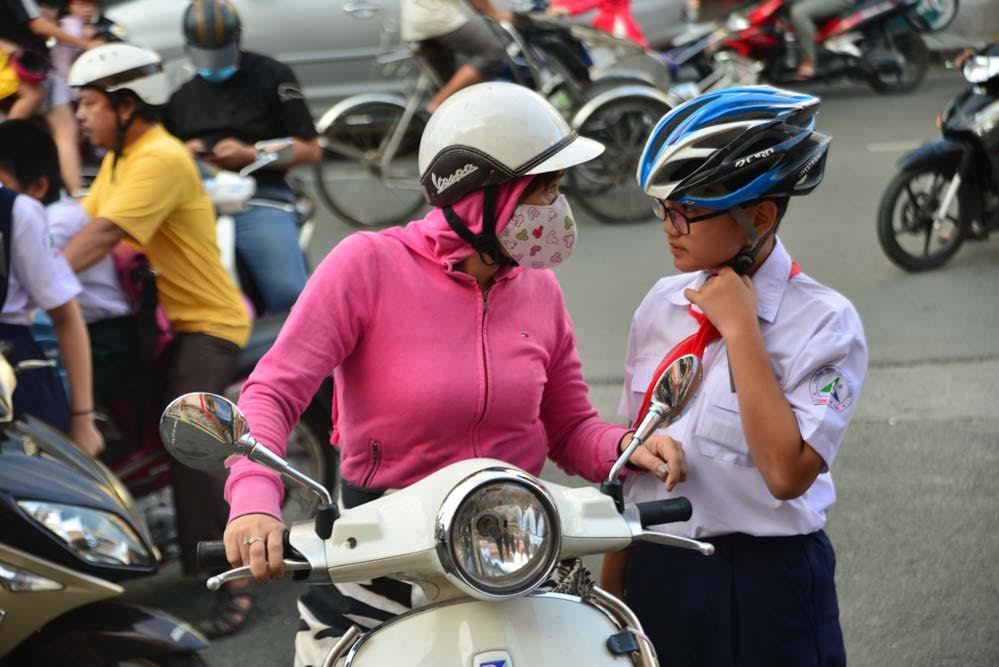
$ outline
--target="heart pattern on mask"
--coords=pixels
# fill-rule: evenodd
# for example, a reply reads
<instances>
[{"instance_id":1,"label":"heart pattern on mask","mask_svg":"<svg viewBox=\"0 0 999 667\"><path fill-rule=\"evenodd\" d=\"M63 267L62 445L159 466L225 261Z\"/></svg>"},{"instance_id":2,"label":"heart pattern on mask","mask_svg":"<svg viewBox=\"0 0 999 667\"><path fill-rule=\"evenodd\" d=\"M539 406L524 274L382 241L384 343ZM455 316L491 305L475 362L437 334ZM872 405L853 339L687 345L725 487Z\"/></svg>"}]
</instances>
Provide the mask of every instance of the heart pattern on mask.
<instances>
[{"instance_id":1,"label":"heart pattern on mask","mask_svg":"<svg viewBox=\"0 0 999 667\"><path fill-rule=\"evenodd\" d=\"M533 257L543 249L540 245L536 245L531 248L530 252L530 256Z\"/></svg>"},{"instance_id":2,"label":"heart pattern on mask","mask_svg":"<svg viewBox=\"0 0 999 667\"><path fill-rule=\"evenodd\" d=\"M529 238L527 230L521 230L517 235L516 233L516 238L521 241L527 241Z\"/></svg>"},{"instance_id":3,"label":"heart pattern on mask","mask_svg":"<svg viewBox=\"0 0 999 667\"><path fill-rule=\"evenodd\" d=\"M558 244L558 236L555 231L556 230L551 230L548 234L545 239L546 244L553 245Z\"/></svg>"},{"instance_id":4,"label":"heart pattern on mask","mask_svg":"<svg viewBox=\"0 0 999 667\"><path fill-rule=\"evenodd\" d=\"M544 226L539 226L532 231L533 236L537 239L541 238L544 230Z\"/></svg>"},{"instance_id":5,"label":"heart pattern on mask","mask_svg":"<svg viewBox=\"0 0 999 667\"><path fill-rule=\"evenodd\" d=\"M564 196L560 196L551 204L542 206L526 204L518 205L512 213L508 223L497 236L500 243L511 258L523 269L544 269L559 266L568 260L576 243L577 231L569 205Z\"/></svg>"}]
</instances>

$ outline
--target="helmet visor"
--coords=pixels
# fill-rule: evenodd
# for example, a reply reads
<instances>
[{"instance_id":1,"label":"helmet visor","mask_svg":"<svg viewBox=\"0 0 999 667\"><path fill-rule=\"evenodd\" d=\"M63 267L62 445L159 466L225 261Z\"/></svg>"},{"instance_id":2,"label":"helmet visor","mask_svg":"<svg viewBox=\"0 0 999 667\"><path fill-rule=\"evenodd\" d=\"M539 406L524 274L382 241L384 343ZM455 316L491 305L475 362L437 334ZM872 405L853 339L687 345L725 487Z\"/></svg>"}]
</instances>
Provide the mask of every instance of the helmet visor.
<instances>
[{"instance_id":1,"label":"helmet visor","mask_svg":"<svg viewBox=\"0 0 999 667\"><path fill-rule=\"evenodd\" d=\"M197 71L206 71L217 72L237 65L239 57L239 43L234 43L213 49L208 49L196 47L190 45L186 46L186 52Z\"/></svg>"}]
</instances>

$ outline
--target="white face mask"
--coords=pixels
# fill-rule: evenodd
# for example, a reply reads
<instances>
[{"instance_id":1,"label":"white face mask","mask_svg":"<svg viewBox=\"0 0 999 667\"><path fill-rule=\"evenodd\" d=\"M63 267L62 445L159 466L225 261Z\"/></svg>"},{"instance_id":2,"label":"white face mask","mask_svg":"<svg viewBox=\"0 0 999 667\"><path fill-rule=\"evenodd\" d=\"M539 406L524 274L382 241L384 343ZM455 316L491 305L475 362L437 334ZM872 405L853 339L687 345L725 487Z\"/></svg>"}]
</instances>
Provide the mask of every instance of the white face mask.
<instances>
[{"instance_id":1,"label":"white face mask","mask_svg":"<svg viewBox=\"0 0 999 667\"><path fill-rule=\"evenodd\" d=\"M574 248L577 236L577 230L569 204L564 196L560 195L552 204L548 206L524 204L517 206L510 221L498 236L501 245L518 264L526 268L540 269L554 268L568 259Z\"/></svg>"}]
</instances>

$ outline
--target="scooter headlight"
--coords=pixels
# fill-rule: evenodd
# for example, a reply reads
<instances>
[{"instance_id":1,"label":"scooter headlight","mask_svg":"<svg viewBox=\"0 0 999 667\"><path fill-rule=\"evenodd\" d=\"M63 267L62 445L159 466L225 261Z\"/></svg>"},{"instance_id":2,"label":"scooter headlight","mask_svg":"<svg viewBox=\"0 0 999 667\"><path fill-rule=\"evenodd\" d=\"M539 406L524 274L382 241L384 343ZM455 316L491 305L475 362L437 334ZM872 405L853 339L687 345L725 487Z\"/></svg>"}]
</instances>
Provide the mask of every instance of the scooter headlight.
<instances>
[{"instance_id":1,"label":"scooter headlight","mask_svg":"<svg viewBox=\"0 0 999 667\"><path fill-rule=\"evenodd\" d=\"M532 591L546 581L557 564L561 535L558 515L553 501L545 488L535 479L517 470L494 468L478 472L465 480L450 493L442 505L437 522L437 552L449 578L467 593L478 598L499 599L520 596Z\"/></svg>"},{"instance_id":2,"label":"scooter headlight","mask_svg":"<svg viewBox=\"0 0 999 667\"><path fill-rule=\"evenodd\" d=\"M728 17L724 27L729 31L734 32L740 32L749 28L750 24L749 20L742 14L735 12Z\"/></svg>"},{"instance_id":3,"label":"scooter headlight","mask_svg":"<svg viewBox=\"0 0 999 667\"><path fill-rule=\"evenodd\" d=\"M74 506L34 501L18 501L19 507L35 520L61 539L78 556L88 562L98 565L148 566L154 563L153 557L127 523L117 516L103 511Z\"/></svg>"}]
</instances>

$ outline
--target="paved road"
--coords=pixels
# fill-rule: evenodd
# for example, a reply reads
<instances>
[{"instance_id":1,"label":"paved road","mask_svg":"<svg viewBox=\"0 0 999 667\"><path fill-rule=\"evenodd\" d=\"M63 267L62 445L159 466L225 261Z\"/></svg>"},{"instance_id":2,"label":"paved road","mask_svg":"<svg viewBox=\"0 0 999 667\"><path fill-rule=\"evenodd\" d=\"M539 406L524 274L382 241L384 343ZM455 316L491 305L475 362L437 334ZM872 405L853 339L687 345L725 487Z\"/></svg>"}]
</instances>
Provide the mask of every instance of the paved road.
<instances>
[{"instance_id":1,"label":"paved road","mask_svg":"<svg viewBox=\"0 0 999 667\"><path fill-rule=\"evenodd\" d=\"M994 481L999 465L999 331L999 244L993 242L967 247L943 270L917 277L901 273L882 256L875 237L874 216L877 202L902 150L934 138L933 118L962 86L960 78L939 77L929 80L918 93L903 97L877 97L857 87L822 88L824 103L818 127L834 137L825 183L813 196L793 203L780 235L806 272L844 292L856 305L864 321L871 352L871 370L858 412L834 468L840 498L827 527L839 555L838 582L845 635L851 665L999 665L999 652L994 635L999 626L999 578L994 563L999 547L999 491ZM614 417L626 334L634 306L658 277L671 271L660 228L655 223L615 227L581 219L581 241L573 259L558 271L578 330L579 344L595 404L607 418ZM261 592L259 617L243 637L217 643L204 653L213 666L290 664L295 590L284 584ZM170 569L167 576L134 586L139 597L174 609L186 609L201 590L198 582L181 580ZM312 255L317 258L352 230L327 218L317 236Z\"/></svg>"}]
</instances>

